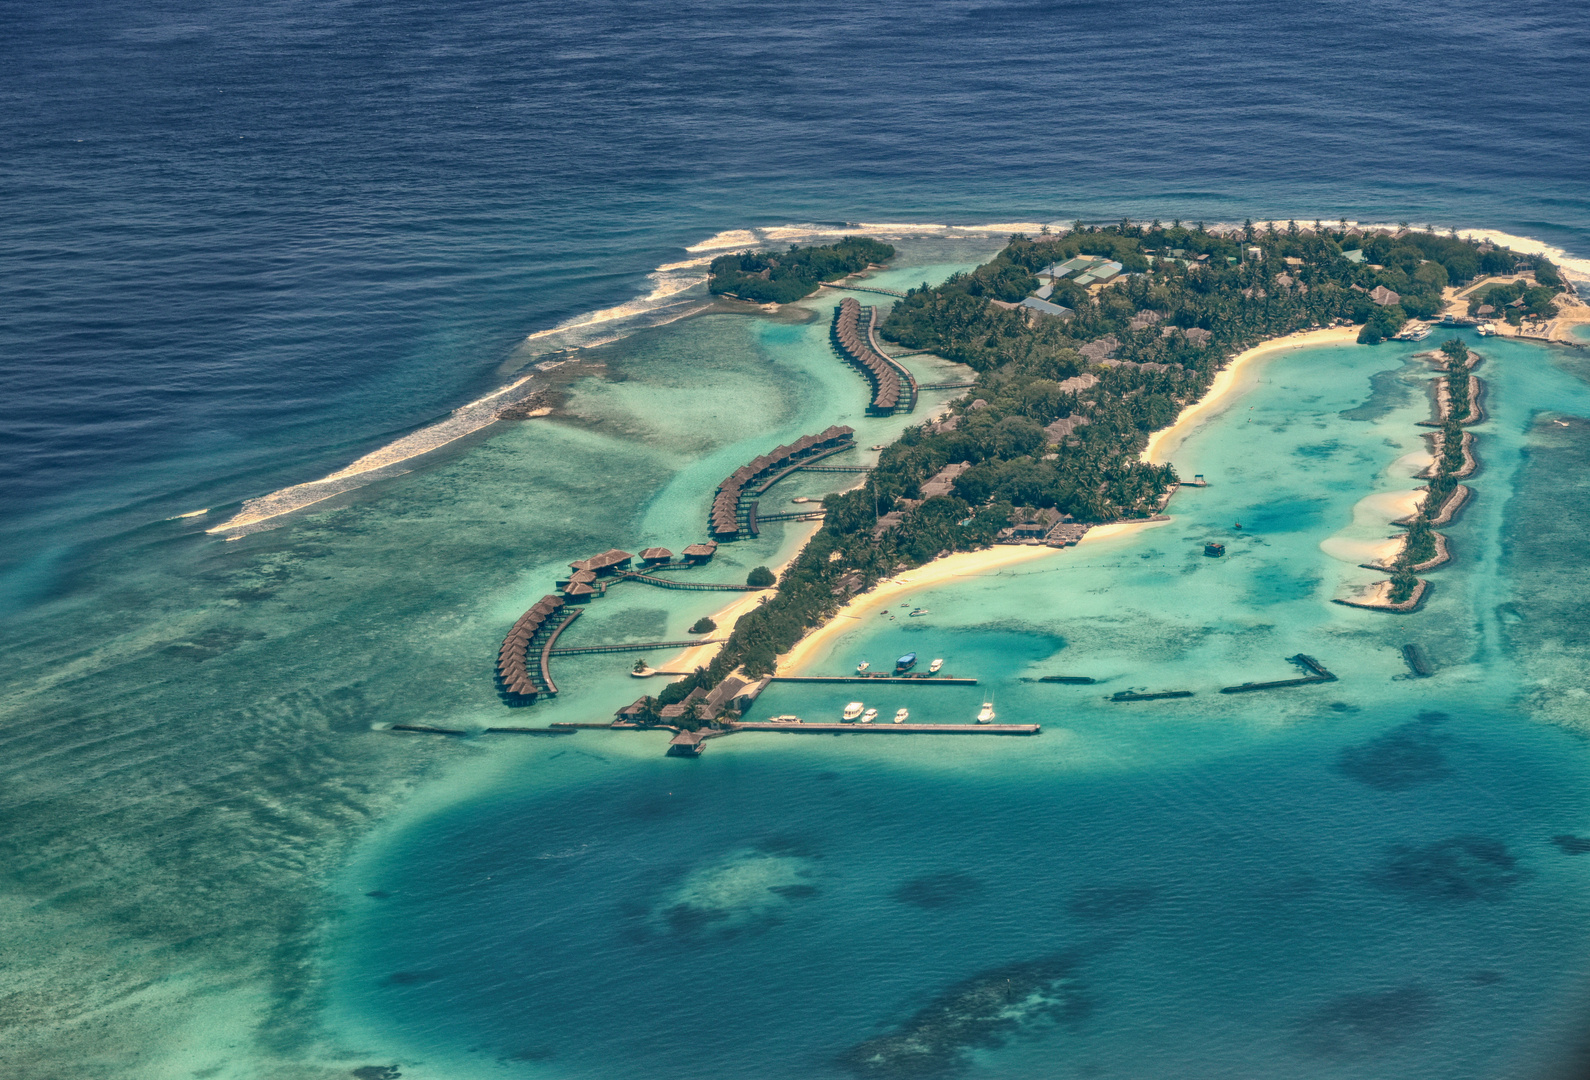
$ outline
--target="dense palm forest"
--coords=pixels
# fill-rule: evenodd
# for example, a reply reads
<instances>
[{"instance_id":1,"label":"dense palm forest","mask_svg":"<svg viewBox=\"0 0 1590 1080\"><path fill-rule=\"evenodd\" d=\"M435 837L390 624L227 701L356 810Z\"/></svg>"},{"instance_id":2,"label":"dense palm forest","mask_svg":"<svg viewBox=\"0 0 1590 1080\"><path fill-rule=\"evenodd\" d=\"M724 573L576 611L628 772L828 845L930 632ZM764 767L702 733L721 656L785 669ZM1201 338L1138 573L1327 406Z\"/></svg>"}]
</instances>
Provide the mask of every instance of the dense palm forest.
<instances>
[{"instance_id":1,"label":"dense palm forest","mask_svg":"<svg viewBox=\"0 0 1590 1080\"><path fill-rule=\"evenodd\" d=\"M882 327L885 338L969 365L977 372L976 386L941 420L911 428L884 453L862 489L826 497L824 525L783 575L777 595L739 621L714 664L664 691L662 703L680 700L696 685L711 686L741 665L752 676L773 671L776 656L876 580L949 552L987 547L1012 521L1041 511L1094 523L1154 514L1176 478L1173 469L1140 461L1148 436L1205 393L1219 368L1242 349L1288 332L1341 322L1364 324L1358 340L1372 343L1396 333L1410 314L1430 316L1441 308L1443 288L1489 273L1511 273L1521 261L1510 252L1431 233L1370 234L1295 225L1218 236L1199 226L1124 223L1104 228L1076 228L1061 236L1015 237L991 262L936 286L923 285L896 303ZM1123 275L1099 289L1054 280L1050 300L1072 310L1062 317L1009 306L1040 287L1039 272L1077 256L1102 256L1120 264ZM922 499L920 486L946 464L970 462L948 494ZM1537 282L1555 280L1554 267L1531 259ZM1370 293L1383 285L1397 300L1379 303Z\"/></svg>"},{"instance_id":2,"label":"dense palm forest","mask_svg":"<svg viewBox=\"0 0 1590 1080\"><path fill-rule=\"evenodd\" d=\"M739 298L766 303L789 303L816 292L821 282L837 280L892 257L896 251L892 246L864 237L849 237L834 245L802 247L792 246L785 253L747 252L720 256L710 263L709 290L714 294L731 294Z\"/></svg>"}]
</instances>

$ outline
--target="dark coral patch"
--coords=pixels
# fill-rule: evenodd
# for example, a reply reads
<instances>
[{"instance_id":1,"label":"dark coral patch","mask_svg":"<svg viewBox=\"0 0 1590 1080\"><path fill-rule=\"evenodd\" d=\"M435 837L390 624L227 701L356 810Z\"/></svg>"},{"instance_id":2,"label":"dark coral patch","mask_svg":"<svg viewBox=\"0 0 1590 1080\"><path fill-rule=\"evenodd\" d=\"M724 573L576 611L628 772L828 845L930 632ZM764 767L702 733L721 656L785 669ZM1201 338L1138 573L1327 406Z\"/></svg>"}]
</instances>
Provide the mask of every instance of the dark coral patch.
<instances>
[{"instance_id":1,"label":"dark coral patch","mask_svg":"<svg viewBox=\"0 0 1590 1080\"><path fill-rule=\"evenodd\" d=\"M1405 790L1443 778L1449 772L1441 745L1449 738L1436 729L1448 717L1438 712L1424 712L1415 719L1364 743L1343 748L1338 759L1337 769L1346 776L1368 786L1387 791Z\"/></svg>"},{"instance_id":2,"label":"dark coral patch","mask_svg":"<svg viewBox=\"0 0 1590 1080\"><path fill-rule=\"evenodd\" d=\"M1590 853L1590 838L1586 838L1567 834L1553 836L1552 841L1564 852L1571 855Z\"/></svg>"},{"instance_id":3,"label":"dark coral patch","mask_svg":"<svg viewBox=\"0 0 1590 1080\"><path fill-rule=\"evenodd\" d=\"M1303 1019L1298 1028L1297 1042L1306 1052L1317 1057L1335 1059L1361 1058L1393 1048L1407 1041L1432 1018L1435 1011L1434 997L1427 991L1415 984L1384 992L1344 995Z\"/></svg>"},{"instance_id":4,"label":"dark coral patch","mask_svg":"<svg viewBox=\"0 0 1590 1080\"><path fill-rule=\"evenodd\" d=\"M1531 876L1501 841L1480 837L1460 836L1420 847L1398 845L1388 849L1387 858L1368 876L1380 887L1418 901L1498 901L1504 899L1513 888Z\"/></svg>"},{"instance_id":5,"label":"dark coral patch","mask_svg":"<svg viewBox=\"0 0 1590 1080\"><path fill-rule=\"evenodd\" d=\"M891 1033L861 1043L837 1057L836 1065L864 1080L925 1080L957 1074L967 1068L969 1049L998 1049L1012 1036L1057 1023L1081 1020L1093 1007L1075 978L1076 958L1057 956L992 969L978 974L946 990Z\"/></svg>"},{"instance_id":6,"label":"dark coral patch","mask_svg":"<svg viewBox=\"0 0 1590 1080\"><path fill-rule=\"evenodd\" d=\"M981 889L981 882L967 874L956 872L946 872L913 879L898 887L892 895L896 901L927 909L945 907L961 902L969 898Z\"/></svg>"}]
</instances>

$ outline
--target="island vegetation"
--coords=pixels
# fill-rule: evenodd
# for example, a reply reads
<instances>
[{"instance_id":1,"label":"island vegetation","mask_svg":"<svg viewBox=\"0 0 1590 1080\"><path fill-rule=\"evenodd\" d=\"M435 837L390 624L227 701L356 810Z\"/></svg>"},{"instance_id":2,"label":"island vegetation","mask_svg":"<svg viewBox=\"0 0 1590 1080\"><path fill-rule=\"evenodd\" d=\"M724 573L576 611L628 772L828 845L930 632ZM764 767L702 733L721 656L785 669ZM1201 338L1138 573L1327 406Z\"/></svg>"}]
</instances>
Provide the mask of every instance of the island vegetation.
<instances>
[{"instance_id":1,"label":"island vegetation","mask_svg":"<svg viewBox=\"0 0 1590 1080\"><path fill-rule=\"evenodd\" d=\"M1463 423L1470 419L1473 406L1470 396L1470 360L1468 348L1460 339L1452 338L1443 343L1440 349L1446 367L1447 407L1440 431L1441 450L1426 495L1406 534L1403 547L1393 565L1392 585L1387 600L1393 604L1405 603L1412 597L1418 585L1415 568L1435 558L1438 552L1437 536L1431 520L1438 517L1458 486L1457 476L1465 466Z\"/></svg>"},{"instance_id":2,"label":"island vegetation","mask_svg":"<svg viewBox=\"0 0 1590 1080\"><path fill-rule=\"evenodd\" d=\"M709 269L709 292L764 303L790 303L816 292L822 282L835 281L892 257L896 251L892 246L866 237L848 237L833 245L804 247L792 246L784 253L753 251L723 255L713 260Z\"/></svg>"},{"instance_id":3,"label":"island vegetation","mask_svg":"<svg viewBox=\"0 0 1590 1080\"><path fill-rule=\"evenodd\" d=\"M1237 353L1268 339L1313 327L1363 323L1360 340L1373 343L1400 331L1409 314L1431 316L1442 307L1443 288L1519 266L1513 253L1429 232L1391 235L1292 223L1216 234L1200 225L1123 222L1107 227L1077 227L1060 236L1013 236L994 260L936 286L922 284L896 303L881 327L885 338L965 364L976 371L976 384L942 419L911 427L883 453L863 488L824 498L825 523L783 573L777 592L739 620L713 663L663 690L659 706L683 700L695 687L709 688L737 669L753 677L773 672L777 656L878 580L952 552L988 547L1013 522L1040 513L1086 523L1141 519L1156 513L1177 479L1172 467L1141 461L1148 436L1206 393L1217 371ZM1460 422L1448 420L1441 472L1432 479L1425 506L1433 515L1450 495L1463 444ZM1412 525L1395 581L1405 597L1414 586L1410 567L1431 547L1427 514ZM768 256L735 256L724 259L724 283L755 270L764 282L791 281L796 272L760 261ZM1080 285L1058 265L1086 256L1110 262L1113 281ZM921 485L951 463L969 463L948 493L923 497ZM1051 285L1048 301L1064 313L1015 305L1040 287L1040 275ZM1467 416L1467 378L1453 380L1454 416ZM1555 268L1536 259L1536 281L1550 280Z\"/></svg>"}]
</instances>

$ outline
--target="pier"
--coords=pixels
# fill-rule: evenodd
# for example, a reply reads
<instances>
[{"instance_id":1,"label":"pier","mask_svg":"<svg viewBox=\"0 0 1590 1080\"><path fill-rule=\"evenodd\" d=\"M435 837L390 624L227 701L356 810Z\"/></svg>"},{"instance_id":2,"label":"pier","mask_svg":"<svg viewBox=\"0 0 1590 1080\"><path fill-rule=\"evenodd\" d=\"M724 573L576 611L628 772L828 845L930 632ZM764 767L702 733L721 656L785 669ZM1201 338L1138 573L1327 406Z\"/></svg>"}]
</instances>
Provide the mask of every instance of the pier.
<instances>
[{"instance_id":1,"label":"pier","mask_svg":"<svg viewBox=\"0 0 1590 1080\"><path fill-rule=\"evenodd\" d=\"M831 334L836 348L845 359L858 368L871 384L873 392L868 411L878 416L914 410L917 402L918 388L914 376L903 366L883 352L876 339L877 317L875 308L864 308L853 299L846 297L836 309Z\"/></svg>"},{"instance_id":2,"label":"pier","mask_svg":"<svg viewBox=\"0 0 1590 1080\"><path fill-rule=\"evenodd\" d=\"M830 283L822 281L821 286L846 291L857 291L890 296L896 298L903 298L907 295L903 292L877 287L854 285L841 282Z\"/></svg>"},{"instance_id":3,"label":"pier","mask_svg":"<svg viewBox=\"0 0 1590 1080\"><path fill-rule=\"evenodd\" d=\"M725 642L728 638L702 638L685 640L603 644L599 645L579 646L551 649L548 655L555 656L582 655L609 653L662 650L695 647L701 645Z\"/></svg>"},{"instance_id":4,"label":"pier","mask_svg":"<svg viewBox=\"0 0 1590 1080\"><path fill-rule=\"evenodd\" d=\"M540 661L541 682L545 692L551 695L557 695L557 687L550 674L550 659L555 642L565 629L583 613L583 609L576 608L557 626L547 638L541 652Z\"/></svg>"},{"instance_id":5,"label":"pier","mask_svg":"<svg viewBox=\"0 0 1590 1080\"><path fill-rule=\"evenodd\" d=\"M961 389L969 389L976 386L975 381L963 381L959 382L947 382L924 384L918 386L918 390L938 390Z\"/></svg>"},{"instance_id":6,"label":"pier","mask_svg":"<svg viewBox=\"0 0 1590 1080\"><path fill-rule=\"evenodd\" d=\"M1128 702L1184 698L1193 696L1194 692L1189 690L1177 690L1153 692L1128 691L1119 691L1106 700L1113 702Z\"/></svg>"},{"instance_id":7,"label":"pier","mask_svg":"<svg viewBox=\"0 0 1590 1080\"><path fill-rule=\"evenodd\" d=\"M1312 657L1300 653L1287 659L1310 673L1304 677L1264 682L1251 682L1222 688L1219 693L1232 694L1309 685L1336 681L1337 677Z\"/></svg>"},{"instance_id":8,"label":"pier","mask_svg":"<svg viewBox=\"0 0 1590 1080\"><path fill-rule=\"evenodd\" d=\"M762 591L756 587L738 584L677 581L656 577L650 574L636 571L620 571L618 575L622 580L641 582L665 589L696 591ZM673 567L665 567L661 569L676 569Z\"/></svg>"},{"instance_id":9,"label":"pier","mask_svg":"<svg viewBox=\"0 0 1590 1080\"><path fill-rule=\"evenodd\" d=\"M875 675L860 674L851 676L771 676L771 682L803 683L872 683L895 684L975 686L979 683L976 678L961 678L931 675Z\"/></svg>"},{"instance_id":10,"label":"pier","mask_svg":"<svg viewBox=\"0 0 1590 1080\"><path fill-rule=\"evenodd\" d=\"M746 731L770 731L813 734L891 733L898 734L940 734L1035 735L1041 732L1041 724L917 724L813 722L794 721L790 722L738 722L732 725L731 732Z\"/></svg>"}]
</instances>

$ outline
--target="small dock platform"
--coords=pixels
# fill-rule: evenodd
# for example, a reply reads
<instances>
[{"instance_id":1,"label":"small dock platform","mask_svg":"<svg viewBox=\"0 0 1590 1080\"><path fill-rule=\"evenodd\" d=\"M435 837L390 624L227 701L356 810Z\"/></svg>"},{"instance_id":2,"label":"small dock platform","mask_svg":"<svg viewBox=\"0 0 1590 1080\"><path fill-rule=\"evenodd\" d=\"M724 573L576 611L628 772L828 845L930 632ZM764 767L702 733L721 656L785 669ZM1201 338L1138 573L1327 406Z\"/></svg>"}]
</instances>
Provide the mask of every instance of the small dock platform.
<instances>
[{"instance_id":1,"label":"small dock platform","mask_svg":"<svg viewBox=\"0 0 1590 1080\"><path fill-rule=\"evenodd\" d=\"M977 678L962 678L931 675L905 675L901 676L881 675L855 675L851 676L773 676L771 681L776 682L805 683L865 683L976 686Z\"/></svg>"},{"instance_id":2,"label":"small dock platform","mask_svg":"<svg viewBox=\"0 0 1590 1080\"><path fill-rule=\"evenodd\" d=\"M1112 702L1130 702L1193 697L1194 692L1189 690L1169 690L1171 691L1147 692L1125 691L1117 692L1107 699Z\"/></svg>"}]
</instances>

